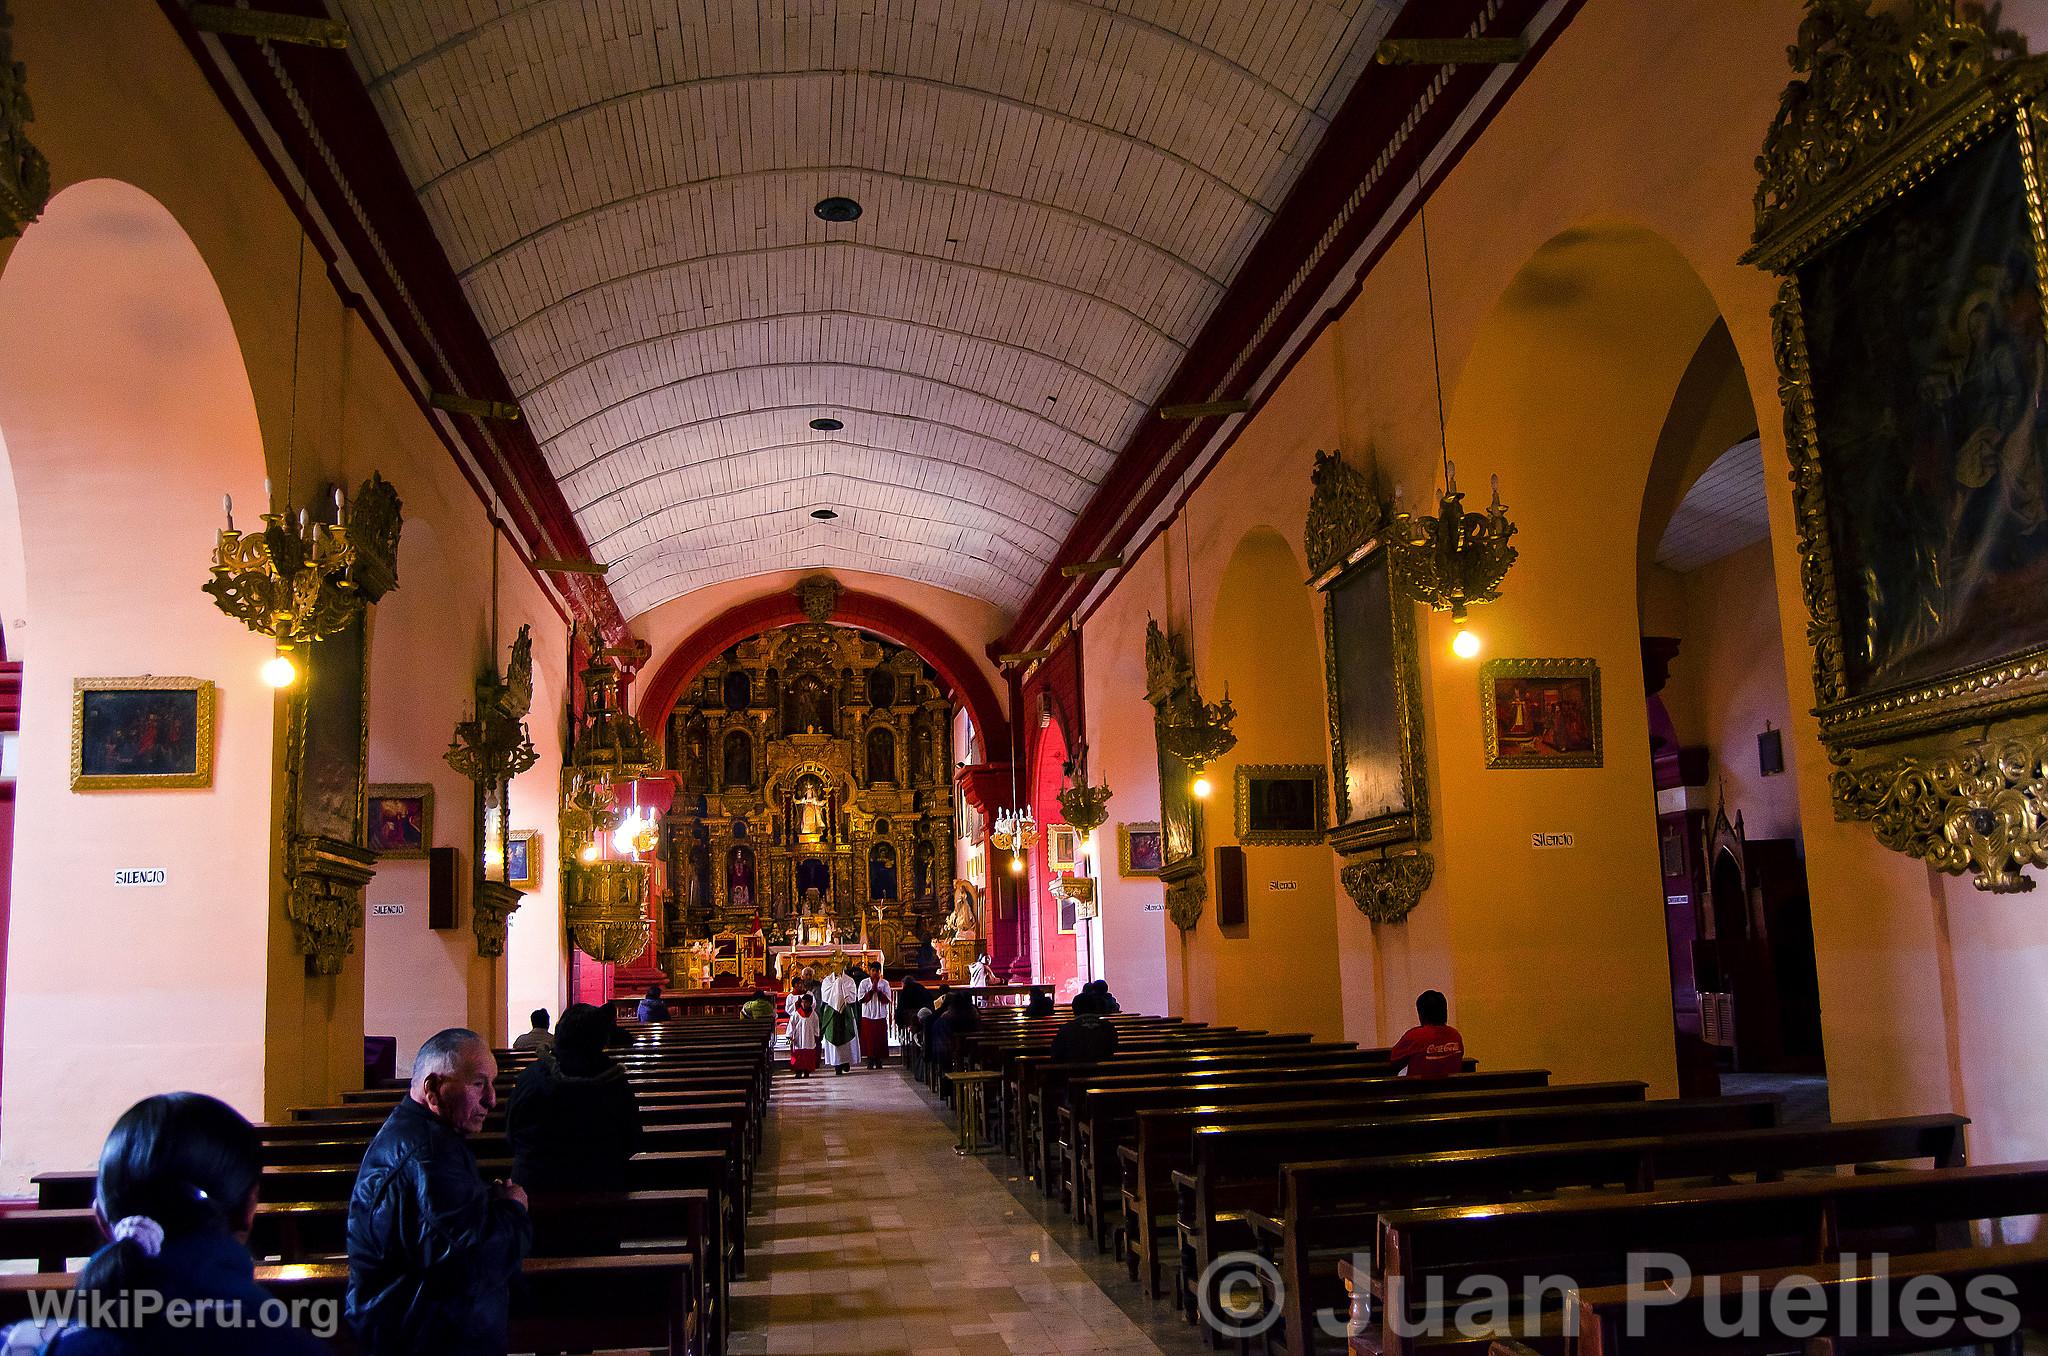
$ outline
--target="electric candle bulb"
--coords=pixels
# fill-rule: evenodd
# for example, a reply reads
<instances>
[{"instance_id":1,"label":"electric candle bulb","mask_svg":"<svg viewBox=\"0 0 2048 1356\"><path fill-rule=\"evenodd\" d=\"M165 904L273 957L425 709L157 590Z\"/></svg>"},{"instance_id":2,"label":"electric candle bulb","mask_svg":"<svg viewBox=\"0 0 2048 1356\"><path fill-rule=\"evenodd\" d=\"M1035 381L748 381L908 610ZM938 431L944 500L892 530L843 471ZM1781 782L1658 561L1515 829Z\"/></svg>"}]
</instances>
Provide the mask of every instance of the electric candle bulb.
<instances>
[{"instance_id":1,"label":"electric candle bulb","mask_svg":"<svg viewBox=\"0 0 2048 1356\"><path fill-rule=\"evenodd\" d=\"M277 653L261 667L261 675L265 683L274 688L281 689L291 687L296 680L297 674L296 666L288 656L282 653Z\"/></svg>"},{"instance_id":2,"label":"electric candle bulb","mask_svg":"<svg viewBox=\"0 0 2048 1356\"><path fill-rule=\"evenodd\" d=\"M1481 651L1481 642L1477 635L1469 630L1461 628L1455 633L1452 644L1453 654L1462 659L1471 659Z\"/></svg>"}]
</instances>

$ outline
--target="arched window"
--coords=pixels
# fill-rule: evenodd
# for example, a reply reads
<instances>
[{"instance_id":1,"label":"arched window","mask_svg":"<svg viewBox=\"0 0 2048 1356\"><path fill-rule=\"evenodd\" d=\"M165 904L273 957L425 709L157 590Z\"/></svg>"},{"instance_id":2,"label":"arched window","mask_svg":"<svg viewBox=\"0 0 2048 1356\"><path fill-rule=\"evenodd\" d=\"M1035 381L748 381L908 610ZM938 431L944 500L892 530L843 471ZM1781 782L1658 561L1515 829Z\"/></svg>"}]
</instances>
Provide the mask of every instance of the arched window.
<instances>
[{"instance_id":1,"label":"arched window","mask_svg":"<svg viewBox=\"0 0 2048 1356\"><path fill-rule=\"evenodd\" d=\"M868 693L871 706L878 708L888 707L895 704L896 690L894 675L886 669L878 668L871 671L868 682Z\"/></svg>"},{"instance_id":2,"label":"arched window","mask_svg":"<svg viewBox=\"0 0 2048 1356\"><path fill-rule=\"evenodd\" d=\"M723 680L723 703L727 711L743 711L751 705L751 682L749 674L744 669L735 669L727 672Z\"/></svg>"},{"instance_id":3,"label":"arched window","mask_svg":"<svg viewBox=\"0 0 2048 1356\"><path fill-rule=\"evenodd\" d=\"M726 788L750 788L754 782L752 741L745 731L735 729L727 732L723 742L723 781Z\"/></svg>"},{"instance_id":4,"label":"arched window","mask_svg":"<svg viewBox=\"0 0 2048 1356\"><path fill-rule=\"evenodd\" d=\"M867 770L869 783L893 783L896 779L896 751L893 730L879 726L870 730L867 739Z\"/></svg>"}]
</instances>

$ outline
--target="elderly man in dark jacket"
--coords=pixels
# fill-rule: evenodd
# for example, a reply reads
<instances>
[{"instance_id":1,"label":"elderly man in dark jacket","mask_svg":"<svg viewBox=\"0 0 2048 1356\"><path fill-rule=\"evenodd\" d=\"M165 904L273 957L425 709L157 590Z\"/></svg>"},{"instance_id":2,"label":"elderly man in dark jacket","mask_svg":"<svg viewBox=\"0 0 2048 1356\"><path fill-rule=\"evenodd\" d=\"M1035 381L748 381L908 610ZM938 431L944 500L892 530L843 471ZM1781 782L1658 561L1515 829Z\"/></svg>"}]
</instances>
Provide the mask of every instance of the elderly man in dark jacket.
<instances>
[{"instance_id":1,"label":"elderly man in dark jacket","mask_svg":"<svg viewBox=\"0 0 2048 1356\"><path fill-rule=\"evenodd\" d=\"M510 1182L486 1183L464 1137L478 1132L495 1103L496 1062L487 1044L473 1031L457 1028L439 1032L425 1043L414 1061L411 1088L367 1148L357 1179L348 1213L348 1320L372 1356L502 1356L507 1350L510 1285L532 1243L525 1191Z\"/></svg>"}]
</instances>

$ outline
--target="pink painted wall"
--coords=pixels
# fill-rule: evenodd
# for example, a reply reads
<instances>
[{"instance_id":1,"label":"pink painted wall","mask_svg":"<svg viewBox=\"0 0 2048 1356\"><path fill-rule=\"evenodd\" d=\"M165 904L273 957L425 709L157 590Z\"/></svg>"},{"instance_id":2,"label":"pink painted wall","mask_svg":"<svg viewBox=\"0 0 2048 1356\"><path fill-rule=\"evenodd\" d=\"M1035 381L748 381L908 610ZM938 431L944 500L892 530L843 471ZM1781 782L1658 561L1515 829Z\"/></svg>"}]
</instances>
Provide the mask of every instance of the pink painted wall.
<instances>
[{"instance_id":1,"label":"pink painted wall","mask_svg":"<svg viewBox=\"0 0 2048 1356\"><path fill-rule=\"evenodd\" d=\"M201 591L225 489L251 511L262 501L263 458L250 386L222 297L198 251L169 213L145 192L102 180L61 193L16 247L0 276L0 425L20 511L0 535L18 534L27 570L9 643L27 660L5 1011L6 1110L0 1124L0 1189L14 1194L39 1170L88 1166L111 1121L142 1095L179 1087L207 1090L258 1116L263 1092L274 697L257 676L269 648L223 616ZM214 785L205 790L72 793L69 776L73 678L187 674L218 684ZM163 888L116 888L112 873L119 866L164 868Z\"/></svg>"}]
</instances>

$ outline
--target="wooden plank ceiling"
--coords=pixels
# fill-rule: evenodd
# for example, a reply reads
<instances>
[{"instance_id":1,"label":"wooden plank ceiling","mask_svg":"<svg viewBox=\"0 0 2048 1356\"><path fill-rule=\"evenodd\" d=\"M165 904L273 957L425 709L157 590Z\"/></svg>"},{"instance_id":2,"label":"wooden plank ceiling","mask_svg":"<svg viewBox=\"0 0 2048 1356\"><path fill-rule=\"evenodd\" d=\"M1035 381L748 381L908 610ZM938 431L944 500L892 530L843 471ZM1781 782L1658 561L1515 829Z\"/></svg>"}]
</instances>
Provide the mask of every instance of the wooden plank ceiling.
<instances>
[{"instance_id":1,"label":"wooden plank ceiling","mask_svg":"<svg viewBox=\"0 0 2048 1356\"><path fill-rule=\"evenodd\" d=\"M703 585L777 569L838 566L921 580L1015 609L1038 580L1299 174L1404 0L512 0L339 0L358 70L569 505L628 617ZM812 210L831 195L858 201L859 219L835 225Z\"/></svg>"}]
</instances>

